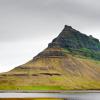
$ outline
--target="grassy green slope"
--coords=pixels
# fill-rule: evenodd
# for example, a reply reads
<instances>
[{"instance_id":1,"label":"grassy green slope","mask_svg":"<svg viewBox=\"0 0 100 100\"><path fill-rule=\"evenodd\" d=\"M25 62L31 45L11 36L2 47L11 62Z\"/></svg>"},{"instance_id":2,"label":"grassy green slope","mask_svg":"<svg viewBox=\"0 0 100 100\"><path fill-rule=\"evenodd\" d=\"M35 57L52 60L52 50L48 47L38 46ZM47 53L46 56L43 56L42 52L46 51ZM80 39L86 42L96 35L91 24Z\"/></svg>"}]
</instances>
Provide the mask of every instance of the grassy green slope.
<instances>
[{"instance_id":1,"label":"grassy green slope","mask_svg":"<svg viewBox=\"0 0 100 100\"><path fill-rule=\"evenodd\" d=\"M27 63L20 66L6 73L1 74L0 77L0 89L4 89L21 90L64 90L69 90L78 89L76 90L83 89L100 89L100 62L99 60L95 60L85 57L77 55L76 56L71 54L63 49L52 48L48 48L50 49L46 49L43 53L42 51L42 55L38 56L32 60ZM58 52L59 50L59 54L57 54L57 56L50 54L52 52L56 52L54 51ZM49 54L49 55L47 54L48 52ZM46 56L47 55L49 56Z\"/></svg>"}]
</instances>

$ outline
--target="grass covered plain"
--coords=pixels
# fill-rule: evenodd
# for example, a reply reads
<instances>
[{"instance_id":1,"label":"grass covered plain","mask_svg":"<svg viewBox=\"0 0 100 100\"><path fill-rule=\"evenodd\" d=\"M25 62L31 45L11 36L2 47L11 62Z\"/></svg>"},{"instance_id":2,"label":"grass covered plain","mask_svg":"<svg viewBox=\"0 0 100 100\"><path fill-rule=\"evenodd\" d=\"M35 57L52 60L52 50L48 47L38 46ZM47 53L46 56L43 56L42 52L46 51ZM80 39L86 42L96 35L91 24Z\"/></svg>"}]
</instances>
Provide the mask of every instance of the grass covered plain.
<instances>
[{"instance_id":1,"label":"grass covered plain","mask_svg":"<svg viewBox=\"0 0 100 100\"><path fill-rule=\"evenodd\" d=\"M42 91L43 90L64 90L64 88L60 86L0 86L0 90L38 90Z\"/></svg>"}]
</instances>

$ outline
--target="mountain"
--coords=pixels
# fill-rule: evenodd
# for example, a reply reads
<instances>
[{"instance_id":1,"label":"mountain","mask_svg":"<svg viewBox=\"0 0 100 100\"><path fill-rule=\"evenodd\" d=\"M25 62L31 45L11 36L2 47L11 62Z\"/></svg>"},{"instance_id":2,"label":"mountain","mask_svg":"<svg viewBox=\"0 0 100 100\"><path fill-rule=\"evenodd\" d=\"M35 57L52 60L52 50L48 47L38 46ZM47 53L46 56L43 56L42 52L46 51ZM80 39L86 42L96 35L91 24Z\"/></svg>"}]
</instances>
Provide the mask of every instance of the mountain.
<instances>
[{"instance_id":1,"label":"mountain","mask_svg":"<svg viewBox=\"0 0 100 100\"><path fill-rule=\"evenodd\" d=\"M93 35L88 36L74 29L70 26L65 25L65 26L61 33L50 43L49 44L47 48L41 52L31 60L28 62L24 64L19 66L8 72L0 74L0 89L7 90L5 89L20 90L89 90L93 89L95 90L100 89L100 41L92 36Z\"/></svg>"},{"instance_id":2,"label":"mountain","mask_svg":"<svg viewBox=\"0 0 100 100\"><path fill-rule=\"evenodd\" d=\"M53 40L52 43L49 44L49 47L57 47L66 49L75 54L77 54L89 57L100 60L100 44L99 40L93 37L92 35L88 36L84 34L83 34L78 31L74 29L70 26L65 25L65 27L58 37Z\"/></svg>"}]
</instances>

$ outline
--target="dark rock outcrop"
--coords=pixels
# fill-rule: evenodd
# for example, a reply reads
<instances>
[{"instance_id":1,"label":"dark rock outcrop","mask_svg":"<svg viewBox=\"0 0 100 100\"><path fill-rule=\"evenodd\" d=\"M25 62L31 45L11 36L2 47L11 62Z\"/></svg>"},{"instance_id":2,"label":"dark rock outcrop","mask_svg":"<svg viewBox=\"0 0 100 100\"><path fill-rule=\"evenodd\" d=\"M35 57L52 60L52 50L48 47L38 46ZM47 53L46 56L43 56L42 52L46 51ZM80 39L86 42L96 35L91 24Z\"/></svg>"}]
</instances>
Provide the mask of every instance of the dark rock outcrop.
<instances>
[{"instance_id":1,"label":"dark rock outcrop","mask_svg":"<svg viewBox=\"0 0 100 100\"><path fill-rule=\"evenodd\" d=\"M88 36L74 29L70 26L65 25L64 29L62 31L57 38L54 39L48 46L48 48L63 48L69 50L71 53L80 55L93 58L95 59L99 59L100 61L100 41L92 36L93 35Z\"/></svg>"},{"instance_id":2,"label":"dark rock outcrop","mask_svg":"<svg viewBox=\"0 0 100 100\"><path fill-rule=\"evenodd\" d=\"M95 51L100 51L100 44L99 40L91 36L86 36L88 35L83 34L78 31L74 29L70 26L65 25L65 27L62 31L59 36L52 41L52 43L50 43L48 47L59 47L63 48L76 49L85 48Z\"/></svg>"}]
</instances>

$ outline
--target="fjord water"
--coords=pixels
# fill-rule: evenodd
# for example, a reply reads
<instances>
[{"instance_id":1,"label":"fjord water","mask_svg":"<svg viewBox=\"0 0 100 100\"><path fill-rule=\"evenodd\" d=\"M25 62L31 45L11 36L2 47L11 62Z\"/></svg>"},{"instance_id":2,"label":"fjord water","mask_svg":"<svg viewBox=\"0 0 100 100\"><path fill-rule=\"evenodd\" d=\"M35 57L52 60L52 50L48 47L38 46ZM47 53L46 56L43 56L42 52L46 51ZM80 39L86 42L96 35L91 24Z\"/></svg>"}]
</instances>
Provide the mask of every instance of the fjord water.
<instances>
[{"instance_id":1,"label":"fjord water","mask_svg":"<svg viewBox=\"0 0 100 100\"><path fill-rule=\"evenodd\" d=\"M0 93L0 97L1 99L0 100L100 100L100 93L66 93L62 94L56 93ZM29 99L32 98L34 99ZM14 99L15 98L17 99ZM22 98L24 99L21 99Z\"/></svg>"},{"instance_id":2,"label":"fjord water","mask_svg":"<svg viewBox=\"0 0 100 100\"><path fill-rule=\"evenodd\" d=\"M100 100L100 93L84 93L86 94L82 93L84 94L76 94L68 95L68 96L67 100Z\"/></svg>"}]
</instances>

